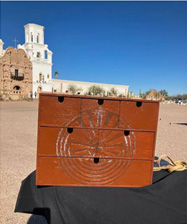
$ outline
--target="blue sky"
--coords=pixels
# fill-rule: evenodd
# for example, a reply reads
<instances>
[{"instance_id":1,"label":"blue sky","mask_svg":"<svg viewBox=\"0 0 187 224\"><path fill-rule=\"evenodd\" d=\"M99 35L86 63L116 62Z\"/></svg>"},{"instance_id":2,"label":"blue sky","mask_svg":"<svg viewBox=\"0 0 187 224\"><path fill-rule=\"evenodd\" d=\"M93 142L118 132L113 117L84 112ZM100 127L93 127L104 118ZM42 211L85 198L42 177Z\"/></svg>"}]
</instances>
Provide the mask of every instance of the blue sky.
<instances>
[{"instance_id":1,"label":"blue sky","mask_svg":"<svg viewBox=\"0 0 187 224\"><path fill-rule=\"evenodd\" d=\"M16 37L22 45L24 42L24 30L23 26L28 23L34 23L45 26L45 42L53 52L53 73L58 70L60 79L85 81L92 82L129 85L131 90L138 96L140 88L144 92L150 89L166 89L170 95L181 93L187 93L187 75L186 71L187 59L186 54L187 50L186 41L186 24L187 2L1 2L1 37L5 43L4 47L15 46L12 40Z\"/></svg>"}]
</instances>

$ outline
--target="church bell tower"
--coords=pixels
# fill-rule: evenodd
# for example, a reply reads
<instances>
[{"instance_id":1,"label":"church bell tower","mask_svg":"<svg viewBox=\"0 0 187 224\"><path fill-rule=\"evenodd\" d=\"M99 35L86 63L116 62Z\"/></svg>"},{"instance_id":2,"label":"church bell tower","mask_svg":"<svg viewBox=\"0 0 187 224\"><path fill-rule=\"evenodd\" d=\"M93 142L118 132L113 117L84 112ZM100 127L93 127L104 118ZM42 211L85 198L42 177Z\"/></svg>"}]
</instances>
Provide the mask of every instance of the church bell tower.
<instances>
[{"instance_id":1,"label":"church bell tower","mask_svg":"<svg viewBox=\"0 0 187 224\"><path fill-rule=\"evenodd\" d=\"M39 92L43 91L47 92L51 92L52 90L51 84L52 74L52 51L49 50L47 44L44 44L44 26L28 23L30 24L28 24L24 26L25 30L25 44L21 45L18 45L18 48L20 48L24 49L29 57L33 64L33 94L37 93L37 98Z\"/></svg>"}]
</instances>

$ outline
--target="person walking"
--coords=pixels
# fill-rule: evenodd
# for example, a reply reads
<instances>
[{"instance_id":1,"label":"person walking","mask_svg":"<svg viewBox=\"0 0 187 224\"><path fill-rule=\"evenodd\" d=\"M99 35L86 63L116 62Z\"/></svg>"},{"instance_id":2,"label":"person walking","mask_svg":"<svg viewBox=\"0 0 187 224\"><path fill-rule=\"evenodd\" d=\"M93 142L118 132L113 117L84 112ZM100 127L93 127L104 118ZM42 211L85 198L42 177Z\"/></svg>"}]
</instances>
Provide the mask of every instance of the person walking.
<instances>
[{"instance_id":1,"label":"person walking","mask_svg":"<svg viewBox=\"0 0 187 224\"><path fill-rule=\"evenodd\" d=\"M33 94L31 90L30 92L30 96L31 102L33 99Z\"/></svg>"}]
</instances>

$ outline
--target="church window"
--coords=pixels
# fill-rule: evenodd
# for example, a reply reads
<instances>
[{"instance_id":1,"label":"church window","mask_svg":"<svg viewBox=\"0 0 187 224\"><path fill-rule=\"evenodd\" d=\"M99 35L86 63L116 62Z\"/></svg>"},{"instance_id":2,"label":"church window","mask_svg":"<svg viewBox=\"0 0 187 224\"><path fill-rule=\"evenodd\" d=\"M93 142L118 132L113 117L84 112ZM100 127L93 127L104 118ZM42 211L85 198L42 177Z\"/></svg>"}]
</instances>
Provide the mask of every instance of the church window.
<instances>
[{"instance_id":1,"label":"church window","mask_svg":"<svg viewBox=\"0 0 187 224\"><path fill-rule=\"evenodd\" d=\"M12 89L16 90L20 90L20 86L16 86Z\"/></svg>"},{"instance_id":2,"label":"church window","mask_svg":"<svg viewBox=\"0 0 187 224\"><path fill-rule=\"evenodd\" d=\"M47 75L47 79L49 79L49 75Z\"/></svg>"},{"instance_id":3,"label":"church window","mask_svg":"<svg viewBox=\"0 0 187 224\"><path fill-rule=\"evenodd\" d=\"M33 42L33 33L31 31L31 42Z\"/></svg>"},{"instance_id":4,"label":"church window","mask_svg":"<svg viewBox=\"0 0 187 224\"><path fill-rule=\"evenodd\" d=\"M17 79L18 75L18 69L15 69L15 76Z\"/></svg>"},{"instance_id":5,"label":"church window","mask_svg":"<svg viewBox=\"0 0 187 224\"><path fill-rule=\"evenodd\" d=\"M39 32L37 35L37 43L39 43Z\"/></svg>"},{"instance_id":6,"label":"church window","mask_svg":"<svg viewBox=\"0 0 187 224\"><path fill-rule=\"evenodd\" d=\"M39 81L42 81L42 74L40 72L39 77Z\"/></svg>"},{"instance_id":7,"label":"church window","mask_svg":"<svg viewBox=\"0 0 187 224\"><path fill-rule=\"evenodd\" d=\"M66 93L68 93L68 90L66 90Z\"/></svg>"},{"instance_id":8,"label":"church window","mask_svg":"<svg viewBox=\"0 0 187 224\"><path fill-rule=\"evenodd\" d=\"M26 42L30 41L28 39L28 32L26 35Z\"/></svg>"},{"instance_id":9,"label":"church window","mask_svg":"<svg viewBox=\"0 0 187 224\"><path fill-rule=\"evenodd\" d=\"M49 58L48 57L47 50L44 51L45 59Z\"/></svg>"},{"instance_id":10,"label":"church window","mask_svg":"<svg viewBox=\"0 0 187 224\"><path fill-rule=\"evenodd\" d=\"M40 52L37 52L37 58L40 58L41 55Z\"/></svg>"}]
</instances>

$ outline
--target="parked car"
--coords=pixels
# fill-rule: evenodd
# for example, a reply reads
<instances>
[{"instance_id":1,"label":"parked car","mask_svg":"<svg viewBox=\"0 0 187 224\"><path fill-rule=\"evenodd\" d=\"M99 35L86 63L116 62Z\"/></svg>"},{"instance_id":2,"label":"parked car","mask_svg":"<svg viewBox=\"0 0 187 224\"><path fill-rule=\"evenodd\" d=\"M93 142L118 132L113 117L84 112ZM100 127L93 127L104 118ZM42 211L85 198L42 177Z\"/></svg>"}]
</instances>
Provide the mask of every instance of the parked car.
<instances>
[{"instance_id":1,"label":"parked car","mask_svg":"<svg viewBox=\"0 0 187 224\"><path fill-rule=\"evenodd\" d=\"M176 99L175 97L173 100L174 103L177 103L178 101L177 97Z\"/></svg>"},{"instance_id":2,"label":"parked car","mask_svg":"<svg viewBox=\"0 0 187 224\"><path fill-rule=\"evenodd\" d=\"M185 98L181 98L178 102L179 104L184 103L186 103L186 99Z\"/></svg>"},{"instance_id":3,"label":"parked car","mask_svg":"<svg viewBox=\"0 0 187 224\"><path fill-rule=\"evenodd\" d=\"M186 103L186 99L184 98L176 98L172 100L174 101L172 102L180 104L182 103Z\"/></svg>"}]
</instances>

